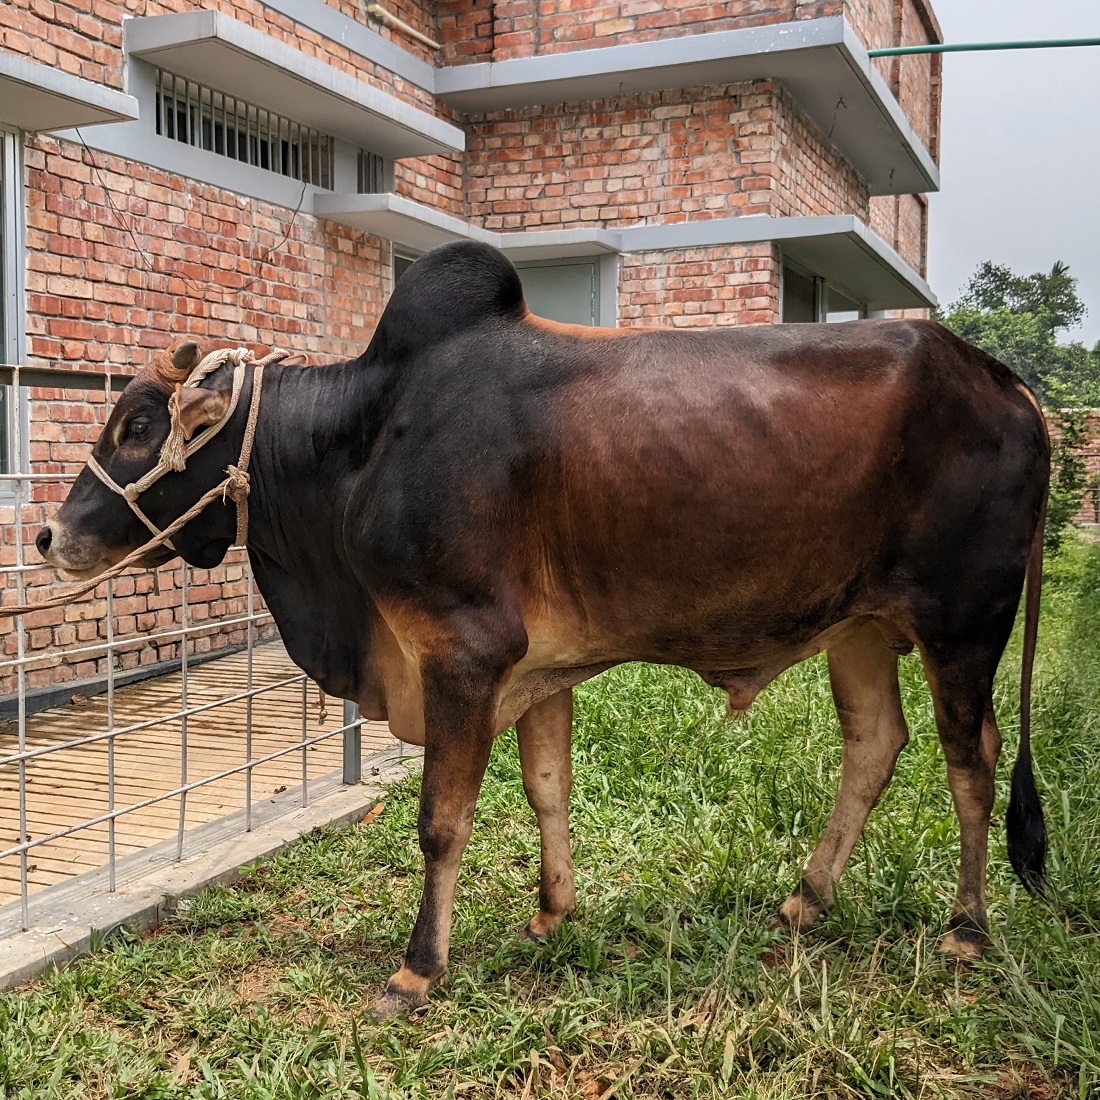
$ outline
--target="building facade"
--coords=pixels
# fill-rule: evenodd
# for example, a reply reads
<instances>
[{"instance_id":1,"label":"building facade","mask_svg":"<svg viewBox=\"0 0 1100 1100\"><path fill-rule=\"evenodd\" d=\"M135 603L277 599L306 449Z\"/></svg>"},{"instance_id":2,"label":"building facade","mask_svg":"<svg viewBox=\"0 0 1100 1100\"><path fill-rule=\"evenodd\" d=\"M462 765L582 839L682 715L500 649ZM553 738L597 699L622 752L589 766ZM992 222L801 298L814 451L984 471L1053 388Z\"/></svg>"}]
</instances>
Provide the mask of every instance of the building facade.
<instances>
[{"instance_id":1,"label":"building facade","mask_svg":"<svg viewBox=\"0 0 1100 1100\"><path fill-rule=\"evenodd\" d=\"M197 333L223 343L286 347L320 361L355 356L365 347L396 279L417 254L445 240L474 239L498 245L517 263L533 310L579 324L696 326L842 319L926 308L927 193L938 188L939 56L870 59L869 48L939 41L936 18L925 0L390 0L381 5L327 0L6 0L0 14L0 361L23 367L0 371L0 570L36 560L29 540L105 418L104 371L121 380L178 337ZM115 582L116 629L136 637L125 664L151 665L178 657L179 570ZM103 597L26 617L29 648L92 646L105 630ZM243 563L238 554L220 569L191 581L192 613L232 619L246 601ZM102 659L90 657L30 672L29 686L102 675ZM201 651L241 640L231 625L197 640ZM27 387L27 423L14 423L13 383ZM12 470L42 475L18 502ZM32 586L50 578L31 569L22 574Z\"/></svg>"}]
</instances>

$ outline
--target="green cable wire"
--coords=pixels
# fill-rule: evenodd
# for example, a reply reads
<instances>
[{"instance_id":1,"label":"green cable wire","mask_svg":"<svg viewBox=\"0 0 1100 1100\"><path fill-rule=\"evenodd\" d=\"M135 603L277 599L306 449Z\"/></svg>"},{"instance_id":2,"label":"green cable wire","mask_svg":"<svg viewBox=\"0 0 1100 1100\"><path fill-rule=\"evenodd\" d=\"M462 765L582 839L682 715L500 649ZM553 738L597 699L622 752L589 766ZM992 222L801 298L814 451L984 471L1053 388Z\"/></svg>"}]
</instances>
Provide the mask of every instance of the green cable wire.
<instances>
[{"instance_id":1,"label":"green cable wire","mask_svg":"<svg viewBox=\"0 0 1100 1100\"><path fill-rule=\"evenodd\" d=\"M1100 46L1100 38L1084 38L1080 39L1038 40L1012 42L996 42L961 44L929 44L872 49L867 51L870 58L901 55L1006 50L1092 46Z\"/></svg>"}]
</instances>

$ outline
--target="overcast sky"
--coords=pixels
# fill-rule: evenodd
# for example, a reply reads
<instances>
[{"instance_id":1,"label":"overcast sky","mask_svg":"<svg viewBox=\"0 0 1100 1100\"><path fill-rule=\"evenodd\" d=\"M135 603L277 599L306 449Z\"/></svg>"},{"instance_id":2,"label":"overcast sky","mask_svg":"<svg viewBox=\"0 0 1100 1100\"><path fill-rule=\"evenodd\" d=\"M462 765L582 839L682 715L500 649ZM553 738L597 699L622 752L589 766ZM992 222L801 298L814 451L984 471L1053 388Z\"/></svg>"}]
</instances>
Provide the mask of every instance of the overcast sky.
<instances>
[{"instance_id":1,"label":"overcast sky","mask_svg":"<svg viewBox=\"0 0 1100 1100\"><path fill-rule=\"evenodd\" d=\"M945 54L940 192L930 197L929 280L942 305L952 302L978 263L987 258L1023 274L1049 269L1057 259L1069 264L1089 313L1082 325L1067 335L1093 345L1100 340L1100 47ZM1100 0L933 0L947 43L1100 37Z\"/></svg>"}]
</instances>

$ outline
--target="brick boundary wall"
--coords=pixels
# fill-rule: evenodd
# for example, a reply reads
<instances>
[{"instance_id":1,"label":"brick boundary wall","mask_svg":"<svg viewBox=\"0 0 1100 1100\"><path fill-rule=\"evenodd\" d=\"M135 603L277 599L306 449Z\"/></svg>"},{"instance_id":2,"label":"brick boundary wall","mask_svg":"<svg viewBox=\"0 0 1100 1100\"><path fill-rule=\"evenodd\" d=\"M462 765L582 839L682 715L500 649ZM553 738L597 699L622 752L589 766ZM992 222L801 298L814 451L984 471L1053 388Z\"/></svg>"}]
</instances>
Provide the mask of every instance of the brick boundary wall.
<instances>
[{"instance_id":1,"label":"brick boundary wall","mask_svg":"<svg viewBox=\"0 0 1100 1100\"><path fill-rule=\"evenodd\" d=\"M1100 409L1092 409L1085 412L1085 442L1077 450L1078 455L1085 460L1086 486L1082 505L1074 520L1077 525L1100 526ZM1060 433L1055 414L1048 410L1045 412L1053 446L1057 443Z\"/></svg>"}]
</instances>

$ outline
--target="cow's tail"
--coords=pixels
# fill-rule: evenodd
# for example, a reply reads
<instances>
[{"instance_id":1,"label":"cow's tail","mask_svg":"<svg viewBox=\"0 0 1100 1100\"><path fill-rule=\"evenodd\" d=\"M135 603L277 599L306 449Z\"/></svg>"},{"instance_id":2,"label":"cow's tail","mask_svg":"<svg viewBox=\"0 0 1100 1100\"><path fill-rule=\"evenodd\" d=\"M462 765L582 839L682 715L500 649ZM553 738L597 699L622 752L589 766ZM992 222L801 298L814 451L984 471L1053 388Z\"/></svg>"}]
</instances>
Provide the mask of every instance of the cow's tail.
<instances>
[{"instance_id":1,"label":"cow's tail","mask_svg":"<svg viewBox=\"0 0 1100 1100\"><path fill-rule=\"evenodd\" d=\"M1016 874L1029 892L1038 896L1044 895L1044 872L1047 849L1047 838L1043 811L1034 779L1030 741L1032 676L1035 657L1042 582L1043 542L1047 506L1045 493L1026 568L1024 625L1021 678L1020 721L1020 741L1018 755L1013 769L1010 800L1006 821L1008 855Z\"/></svg>"}]
</instances>

